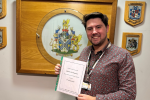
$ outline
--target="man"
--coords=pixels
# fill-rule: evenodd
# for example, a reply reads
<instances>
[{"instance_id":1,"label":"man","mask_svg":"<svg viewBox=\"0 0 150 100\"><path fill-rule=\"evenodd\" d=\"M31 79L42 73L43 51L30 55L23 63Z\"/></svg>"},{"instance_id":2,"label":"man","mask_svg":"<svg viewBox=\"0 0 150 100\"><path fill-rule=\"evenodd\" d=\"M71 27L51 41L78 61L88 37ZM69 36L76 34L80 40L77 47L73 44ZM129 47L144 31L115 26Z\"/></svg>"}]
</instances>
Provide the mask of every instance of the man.
<instances>
[{"instance_id":1,"label":"man","mask_svg":"<svg viewBox=\"0 0 150 100\"><path fill-rule=\"evenodd\" d=\"M107 33L109 29L108 20L107 16L103 14L98 12L93 12L95 13L88 14L83 17L83 23L85 27L88 39L92 44L92 46L85 47L81 53L80 56L79 60L83 61L88 62L87 70L86 70L84 79L84 83L87 84L91 85L91 89L83 89L81 90L81 94L78 95L78 100L135 100L136 94L136 88L135 69L133 61L131 56L130 53L125 50L110 43L110 42L107 38ZM55 67L55 73L58 74L61 66L58 63Z\"/></svg>"}]
</instances>

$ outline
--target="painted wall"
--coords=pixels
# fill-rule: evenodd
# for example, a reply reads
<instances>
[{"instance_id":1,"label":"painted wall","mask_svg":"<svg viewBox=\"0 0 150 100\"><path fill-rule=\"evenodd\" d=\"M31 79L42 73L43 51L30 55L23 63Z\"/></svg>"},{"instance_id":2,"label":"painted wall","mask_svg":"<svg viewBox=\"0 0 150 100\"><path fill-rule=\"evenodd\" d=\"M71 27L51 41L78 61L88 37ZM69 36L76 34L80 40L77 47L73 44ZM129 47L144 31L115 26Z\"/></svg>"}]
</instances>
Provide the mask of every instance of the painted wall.
<instances>
[{"instance_id":1,"label":"painted wall","mask_svg":"<svg viewBox=\"0 0 150 100\"><path fill-rule=\"evenodd\" d=\"M16 0L7 0L7 14L5 18L1 19L0 20L0 27L7 27L7 46L4 48L0 50L0 99L3 100L75 100L74 97L70 96L57 92L54 91L55 86L56 78L55 76L45 75L37 75L17 74L16 71ZM150 52L149 54L150 47L149 42L150 44L150 25L149 27L150 19L149 20L150 12L149 14L150 6L150 0L145 0L146 2L145 18L143 23L134 27L133 27L129 25L124 22L124 18L125 0L118 0L117 15L116 25L115 38L115 42L114 44L120 47L121 47L122 41L122 33L125 32L136 32L143 33L142 45L141 52L133 57L134 63L135 63L137 84L137 96L136 100L149 100L150 96L149 94L150 92L150 65L149 61L150 57ZM138 1L145 1L143 0L135 0Z\"/></svg>"}]
</instances>

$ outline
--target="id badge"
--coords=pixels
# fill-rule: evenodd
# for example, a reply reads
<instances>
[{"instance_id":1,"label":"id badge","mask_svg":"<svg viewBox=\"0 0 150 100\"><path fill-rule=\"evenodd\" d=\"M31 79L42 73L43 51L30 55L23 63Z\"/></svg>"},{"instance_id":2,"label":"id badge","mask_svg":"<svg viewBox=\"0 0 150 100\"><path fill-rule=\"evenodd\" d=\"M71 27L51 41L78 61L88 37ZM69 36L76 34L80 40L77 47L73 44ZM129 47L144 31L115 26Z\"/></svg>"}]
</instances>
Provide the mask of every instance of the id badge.
<instances>
[{"instance_id":1,"label":"id badge","mask_svg":"<svg viewBox=\"0 0 150 100\"><path fill-rule=\"evenodd\" d=\"M82 84L82 88L87 90L91 90L91 85L92 84L83 82Z\"/></svg>"}]
</instances>

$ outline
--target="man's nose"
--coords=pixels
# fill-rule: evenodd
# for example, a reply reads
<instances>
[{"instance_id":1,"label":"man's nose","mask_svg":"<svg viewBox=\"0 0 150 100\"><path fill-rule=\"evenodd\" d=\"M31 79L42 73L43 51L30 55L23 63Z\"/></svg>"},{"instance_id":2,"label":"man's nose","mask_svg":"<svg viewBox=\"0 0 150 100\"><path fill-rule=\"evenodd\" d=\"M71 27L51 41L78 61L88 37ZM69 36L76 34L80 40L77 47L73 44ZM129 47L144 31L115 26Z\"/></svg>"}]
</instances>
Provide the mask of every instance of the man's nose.
<instances>
[{"instance_id":1,"label":"man's nose","mask_svg":"<svg viewBox=\"0 0 150 100\"><path fill-rule=\"evenodd\" d=\"M92 31L93 34L97 33L97 32L96 28L93 28L93 33Z\"/></svg>"}]
</instances>

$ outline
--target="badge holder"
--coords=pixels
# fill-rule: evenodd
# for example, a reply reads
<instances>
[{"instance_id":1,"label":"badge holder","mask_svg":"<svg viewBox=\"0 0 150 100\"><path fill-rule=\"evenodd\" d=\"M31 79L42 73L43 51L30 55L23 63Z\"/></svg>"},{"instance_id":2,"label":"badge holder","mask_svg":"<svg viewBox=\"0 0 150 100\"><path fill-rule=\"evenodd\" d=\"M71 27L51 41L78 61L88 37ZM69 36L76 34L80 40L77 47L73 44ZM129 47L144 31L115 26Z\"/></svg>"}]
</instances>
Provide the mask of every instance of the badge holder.
<instances>
[{"instance_id":1,"label":"badge holder","mask_svg":"<svg viewBox=\"0 0 150 100\"><path fill-rule=\"evenodd\" d=\"M91 85L92 84L88 83L83 82L82 87L83 89L88 90L90 91L91 89Z\"/></svg>"},{"instance_id":2,"label":"badge holder","mask_svg":"<svg viewBox=\"0 0 150 100\"><path fill-rule=\"evenodd\" d=\"M91 84L89 82L89 74L86 73L84 79L84 81L82 85L82 88L86 90L91 90Z\"/></svg>"}]
</instances>

